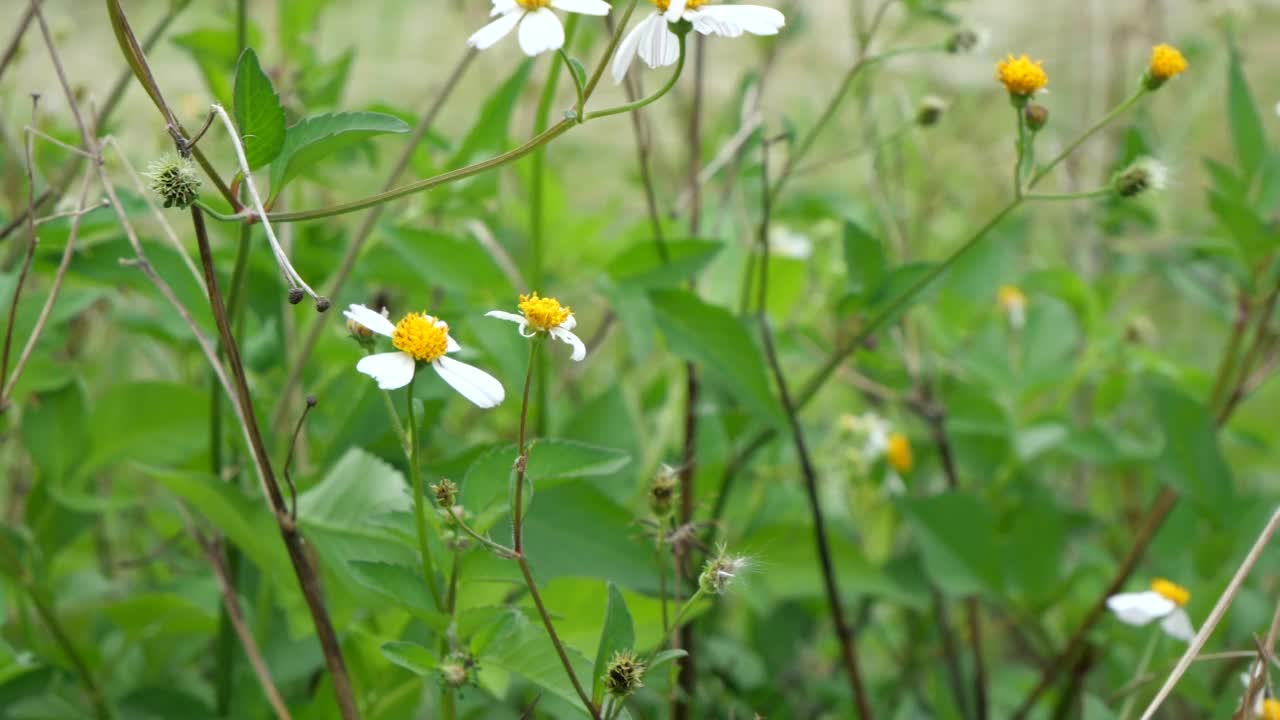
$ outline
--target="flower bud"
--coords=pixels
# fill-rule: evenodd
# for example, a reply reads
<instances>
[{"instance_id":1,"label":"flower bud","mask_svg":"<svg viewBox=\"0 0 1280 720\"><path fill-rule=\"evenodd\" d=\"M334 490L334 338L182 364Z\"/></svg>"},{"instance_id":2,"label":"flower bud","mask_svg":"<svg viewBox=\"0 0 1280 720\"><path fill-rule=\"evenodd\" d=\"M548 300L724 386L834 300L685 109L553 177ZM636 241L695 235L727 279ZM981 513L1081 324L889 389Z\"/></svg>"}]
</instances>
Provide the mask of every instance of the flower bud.
<instances>
[{"instance_id":1,"label":"flower bud","mask_svg":"<svg viewBox=\"0 0 1280 720\"><path fill-rule=\"evenodd\" d=\"M711 594L722 594L739 574L747 567L748 561L745 557L737 556L728 556L722 547L716 557L708 561L699 578L699 586L702 591Z\"/></svg>"},{"instance_id":2,"label":"flower bud","mask_svg":"<svg viewBox=\"0 0 1280 720\"><path fill-rule=\"evenodd\" d=\"M649 488L648 495L649 510L658 518L664 518L669 516L673 510L674 502L678 494L678 474L675 469L664 464L659 469Z\"/></svg>"},{"instance_id":3,"label":"flower bud","mask_svg":"<svg viewBox=\"0 0 1280 720\"><path fill-rule=\"evenodd\" d=\"M437 483L430 485L437 503L440 507L447 508L453 507L456 503L458 488L454 482L446 478Z\"/></svg>"},{"instance_id":4,"label":"flower bud","mask_svg":"<svg viewBox=\"0 0 1280 720\"><path fill-rule=\"evenodd\" d=\"M930 95L923 98L920 103L916 118L917 124L923 127L930 127L937 124L947 109L947 103L939 97Z\"/></svg>"},{"instance_id":5,"label":"flower bud","mask_svg":"<svg viewBox=\"0 0 1280 720\"><path fill-rule=\"evenodd\" d=\"M1113 176L1111 184L1113 189L1120 197L1129 198L1139 195L1149 190L1161 190L1167 185L1168 171L1164 164L1151 157L1142 157L1137 160Z\"/></svg>"},{"instance_id":6,"label":"flower bud","mask_svg":"<svg viewBox=\"0 0 1280 720\"><path fill-rule=\"evenodd\" d=\"M1048 108L1042 105L1034 103L1030 103L1024 109L1024 116L1026 124L1029 130L1033 132L1038 132L1046 125L1049 119L1050 115Z\"/></svg>"},{"instance_id":7,"label":"flower bud","mask_svg":"<svg viewBox=\"0 0 1280 720\"><path fill-rule=\"evenodd\" d=\"M901 433L896 432L890 434L887 441L886 455L890 465L899 473L908 473L914 465L913 452L908 438Z\"/></svg>"},{"instance_id":8,"label":"flower bud","mask_svg":"<svg viewBox=\"0 0 1280 720\"><path fill-rule=\"evenodd\" d=\"M469 680L470 671L474 664L470 657L462 653L455 652L450 654L440 666L440 672L444 681L447 686L455 689L463 687Z\"/></svg>"},{"instance_id":9,"label":"flower bud","mask_svg":"<svg viewBox=\"0 0 1280 720\"><path fill-rule=\"evenodd\" d=\"M372 348L375 342L375 333L369 328L357 322L353 319L347 318L346 323L346 327L351 338L359 344L367 349ZM385 318L388 314L387 311L384 306L381 313Z\"/></svg>"},{"instance_id":10,"label":"flower bud","mask_svg":"<svg viewBox=\"0 0 1280 720\"><path fill-rule=\"evenodd\" d=\"M949 53L956 54L967 53L976 49L981 43L981 35L975 30L968 28L963 28L953 33L948 39L945 44L945 48Z\"/></svg>"},{"instance_id":11,"label":"flower bud","mask_svg":"<svg viewBox=\"0 0 1280 720\"><path fill-rule=\"evenodd\" d=\"M198 198L201 182L199 175L193 162L188 159L169 155L153 162L143 175L149 182L149 187L162 201L165 208L186 208Z\"/></svg>"},{"instance_id":12,"label":"flower bud","mask_svg":"<svg viewBox=\"0 0 1280 720\"><path fill-rule=\"evenodd\" d=\"M631 695L644 686L643 679L646 668L643 662L638 659L633 650L624 650L614 654L608 665L603 679L605 687L608 693L616 698L624 698Z\"/></svg>"},{"instance_id":13,"label":"flower bud","mask_svg":"<svg viewBox=\"0 0 1280 720\"><path fill-rule=\"evenodd\" d=\"M1153 47L1151 57L1148 68L1143 77L1144 86L1149 90L1155 90L1161 87L1170 79L1186 71L1188 67L1188 63L1180 51L1175 47L1165 44L1160 44Z\"/></svg>"}]
</instances>

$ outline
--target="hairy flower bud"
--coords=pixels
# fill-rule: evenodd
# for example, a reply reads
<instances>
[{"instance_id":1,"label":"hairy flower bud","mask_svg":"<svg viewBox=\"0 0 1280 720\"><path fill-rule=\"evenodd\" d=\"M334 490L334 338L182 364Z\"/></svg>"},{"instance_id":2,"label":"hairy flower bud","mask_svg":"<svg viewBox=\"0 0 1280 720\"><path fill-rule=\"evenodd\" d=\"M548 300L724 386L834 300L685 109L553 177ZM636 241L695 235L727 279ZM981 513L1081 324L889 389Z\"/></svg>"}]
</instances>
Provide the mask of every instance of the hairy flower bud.
<instances>
[{"instance_id":1,"label":"hairy flower bud","mask_svg":"<svg viewBox=\"0 0 1280 720\"><path fill-rule=\"evenodd\" d=\"M617 698L626 698L644 686L643 679L646 668L644 663L638 659L632 650L616 652L609 662L603 679L606 690L611 695Z\"/></svg>"},{"instance_id":2,"label":"hairy flower bud","mask_svg":"<svg viewBox=\"0 0 1280 720\"><path fill-rule=\"evenodd\" d=\"M953 33L948 39L945 44L946 51L953 54L967 53L976 49L981 43L982 39L980 33L973 29L967 28L963 28Z\"/></svg>"},{"instance_id":3,"label":"hairy flower bud","mask_svg":"<svg viewBox=\"0 0 1280 720\"><path fill-rule=\"evenodd\" d=\"M673 509L675 500L678 494L678 474L676 469L666 465L662 465L650 485L648 493L648 502L650 511L658 518L664 518L669 516Z\"/></svg>"},{"instance_id":4,"label":"hairy flower bud","mask_svg":"<svg viewBox=\"0 0 1280 720\"><path fill-rule=\"evenodd\" d=\"M930 127L936 125L941 119L947 108L947 103L942 99L936 96L931 95L923 98L920 103L916 118L917 124L923 127Z\"/></svg>"},{"instance_id":5,"label":"hairy flower bud","mask_svg":"<svg viewBox=\"0 0 1280 720\"><path fill-rule=\"evenodd\" d=\"M446 508L453 507L456 503L458 488L454 482L446 478L437 483L431 485L437 504L441 507Z\"/></svg>"},{"instance_id":6,"label":"hairy flower bud","mask_svg":"<svg viewBox=\"0 0 1280 720\"><path fill-rule=\"evenodd\" d=\"M1034 103L1030 103L1024 109L1024 116L1027 127L1033 132L1038 132L1046 125L1049 119L1050 115L1048 108L1042 105Z\"/></svg>"},{"instance_id":7,"label":"hairy flower bud","mask_svg":"<svg viewBox=\"0 0 1280 720\"><path fill-rule=\"evenodd\" d=\"M1141 157L1112 177L1112 188L1120 196L1126 198L1134 197L1150 190L1161 190L1167 185L1168 171L1165 165L1152 157Z\"/></svg>"},{"instance_id":8,"label":"hairy flower bud","mask_svg":"<svg viewBox=\"0 0 1280 720\"><path fill-rule=\"evenodd\" d=\"M455 689L463 687L469 680L471 670L474 666L474 661L464 653L455 652L446 657L439 667L443 679L446 685Z\"/></svg>"},{"instance_id":9,"label":"hairy flower bud","mask_svg":"<svg viewBox=\"0 0 1280 720\"><path fill-rule=\"evenodd\" d=\"M185 158L169 155L151 163L143 175L149 182L149 187L162 201L165 208L186 208L198 198L201 182L198 172L193 162Z\"/></svg>"},{"instance_id":10,"label":"hairy flower bud","mask_svg":"<svg viewBox=\"0 0 1280 720\"><path fill-rule=\"evenodd\" d=\"M702 591L711 594L722 594L734 580L748 565L748 560L741 556L729 556L722 547L716 556L708 561L699 578L699 586Z\"/></svg>"}]
</instances>

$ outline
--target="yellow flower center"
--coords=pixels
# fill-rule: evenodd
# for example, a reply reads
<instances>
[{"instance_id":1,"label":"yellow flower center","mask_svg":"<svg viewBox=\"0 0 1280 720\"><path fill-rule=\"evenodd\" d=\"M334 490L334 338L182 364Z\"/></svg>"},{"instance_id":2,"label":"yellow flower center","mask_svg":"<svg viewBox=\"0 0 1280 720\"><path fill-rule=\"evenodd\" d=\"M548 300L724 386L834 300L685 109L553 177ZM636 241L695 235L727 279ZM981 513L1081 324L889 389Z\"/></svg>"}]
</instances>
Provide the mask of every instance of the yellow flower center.
<instances>
[{"instance_id":1,"label":"yellow flower center","mask_svg":"<svg viewBox=\"0 0 1280 720\"><path fill-rule=\"evenodd\" d=\"M392 337L393 346L420 362L431 362L446 354L448 342L448 327L442 323L437 327L437 319L429 315L417 313L408 313L395 327Z\"/></svg>"},{"instance_id":2,"label":"yellow flower center","mask_svg":"<svg viewBox=\"0 0 1280 720\"><path fill-rule=\"evenodd\" d=\"M1026 298L1022 291L1017 287L1010 285L1004 285L999 288L997 295L997 299L1000 306L1006 311L1025 306Z\"/></svg>"},{"instance_id":3,"label":"yellow flower center","mask_svg":"<svg viewBox=\"0 0 1280 720\"><path fill-rule=\"evenodd\" d=\"M535 292L530 295L521 295L518 306L531 328L535 330L544 332L561 325L572 315L571 309L567 306L562 307L558 300L549 297L541 298Z\"/></svg>"},{"instance_id":4,"label":"yellow flower center","mask_svg":"<svg viewBox=\"0 0 1280 720\"><path fill-rule=\"evenodd\" d=\"M1012 95L1027 97L1043 88L1048 82L1047 75L1042 66L1042 61L1031 61L1025 54L1015 59L1011 54L997 64L996 79L1003 84Z\"/></svg>"},{"instance_id":5,"label":"yellow flower center","mask_svg":"<svg viewBox=\"0 0 1280 720\"><path fill-rule=\"evenodd\" d=\"M1190 600L1190 592L1182 586L1162 578L1157 578L1151 582L1151 589L1158 594L1167 599L1173 602L1180 607L1184 607Z\"/></svg>"},{"instance_id":6,"label":"yellow flower center","mask_svg":"<svg viewBox=\"0 0 1280 720\"><path fill-rule=\"evenodd\" d=\"M1188 69L1188 63L1180 51L1176 48L1167 44L1160 44L1153 47L1149 68L1150 75L1155 79L1163 81L1182 73Z\"/></svg>"},{"instance_id":7,"label":"yellow flower center","mask_svg":"<svg viewBox=\"0 0 1280 720\"><path fill-rule=\"evenodd\" d=\"M1261 716L1262 720L1280 720L1280 700L1269 698L1263 701Z\"/></svg>"},{"instance_id":8,"label":"yellow flower center","mask_svg":"<svg viewBox=\"0 0 1280 720\"><path fill-rule=\"evenodd\" d=\"M899 473L908 473L912 468L914 463L912 450L909 441L906 436L900 433L893 433L888 437L886 454L889 462Z\"/></svg>"},{"instance_id":9,"label":"yellow flower center","mask_svg":"<svg viewBox=\"0 0 1280 720\"><path fill-rule=\"evenodd\" d=\"M650 0L661 12L666 12L669 8L670 4L670 0ZM702 5L706 4L710 0L687 0L686 5L686 9L692 10L697 8Z\"/></svg>"},{"instance_id":10,"label":"yellow flower center","mask_svg":"<svg viewBox=\"0 0 1280 720\"><path fill-rule=\"evenodd\" d=\"M529 11L536 10L550 6L550 0L516 0L517 4Z\"/></svg>"}]
</instances>

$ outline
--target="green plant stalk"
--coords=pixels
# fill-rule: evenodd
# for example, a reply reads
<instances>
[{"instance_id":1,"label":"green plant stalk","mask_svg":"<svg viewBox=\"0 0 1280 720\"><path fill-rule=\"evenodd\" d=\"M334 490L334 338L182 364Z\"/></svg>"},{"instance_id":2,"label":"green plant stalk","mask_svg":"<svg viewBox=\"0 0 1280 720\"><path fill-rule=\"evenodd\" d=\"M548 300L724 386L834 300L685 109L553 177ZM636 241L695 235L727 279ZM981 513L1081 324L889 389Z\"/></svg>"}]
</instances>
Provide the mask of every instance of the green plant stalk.
<instances>
[{"instance_id":1,"label":"green plant stalk","mask_svg":"<svg viewBox=\"0 0 1280 720\"><path fill-rule=\"evenodd\" d=\"M675 633L684 622L686 616L692 609L707 593L700 587L685 601L677 611L672 621L665 631L662 639L650 652L644 659L644 664L649 666L659 652L670 645Z\"/></svg>"},{"instance_id":2,"label":"green plant stalk","mask_svg":"<svg viewBox=\"0 0 1280 720\"><path fill-rule=\"evenodd\" d=\"M72 665L89 695L97 720L111 720L112 714L100 684L81 654L61 624L54 610L48 601L33 584L24 583L35 609Z\"/></svg>"},{"instance_id":3,"label":"green plant stalk","mask_svg":"<svg viewBox=\"0 0 1280 720\"><path fill-rule=\"evenodd\" d=\"M638 0L630 0L612 37L606 51L587 82L584 89L584 103L578 107L576 114L581 118L585 113L585 103L593 94L600 81L622 38L636 7Z\"/></svg>"},{"instance_id":4,"label":"green plant stalk","mask_svg":"<svg viewBox=\"0 0 1280 720\"><path fill-rule=\"evenodd\" d=\"M1024 196L1023 171L1024 160L1027 149L1027 129L1024 116L1024 110L1026 103L1025 97L1021 104L1014 103L1015 118L1017 129L1017 135L1016 158L1013 173L1014 197L1020 199Z\"/></svg>"},{"instance_id":5,"label":"green plant stalk","mask_svg":"<svg viewBox=\"0 0 1280 720\"><path fill-rule=\"evenodd\" d=\"M1134 94L1114 108L1062 150L1059 154L1032 175L1026 186L1027 191L1032 189L1058 165L1097 132L1133 107L1137 102L1149 92L1144 86L1140 85L1138 90Z\"/></svg>"},{"instance_id":6,"label":"green plant stalk","mask_svg":"<svg viewBox=\"0 0 1280 720\"><path fill-rule=\"evenodd\" d=\"M417 373L416 369L406 389L406 400L409 432L408 432L410 471L417 539L419 545L424 581L427 585L437 610L443 611L445 606L436 583L436 574L433 557L429 542L425 504L425 494L420 469L420 445L413 403L413 389Z\"/></svg>"},{"instance_id":7,"label":"green plant stalk","mask_svg":"<svg viewBox=\"0 0 1280 720\"><path fill-rule=\"evenodd\" d=\"M518 556L523 555L523 489L526 481L528 457L528 449L526 439L528 410L530 402L530 389L533 384L535 367L541 342L541 336L536 336L530 340L530 351L523 390L518 439L518 454L515 465L515 477L514 499L512 507L513 552Z\"/></svg>"},{"instance_id":8,"label":"green plant stalk","mask_svg":"<svg viewBox=\"0 0 1280 720\"><path fill-rule=\"evenodd\" d=\"M1146 675L1162 633L1153 630L1149 632L1151 636L1146 645L1131 683L1139 680ZM1118 716L1119 720L1129 720L1137 699L1136 693L1131 693L1127 697Z\"/></svg>"},{"instance_id":9,"label":"green plant stalk","mask_svg":"<svg viewBox=\"0 0 1280 720\"><path fill-rule=\"evenodd\" d=\"M573 668L564 646L555 630L550 616L539 593L526 557L522 554L517 554L515 558L537 610L552 643L573 687L591 716L596 720L603 720L600 710L592 701L590 697L584 689Z\"/></svg>"},{"instance_id":10,"label":"green plant stalk","mask_svg":"<svg viewBox=\"0 0 1280 720\"><path fill-rule=\"evenodd\" d=\"M447 172L358 200L330 207L303 211L267 214L271 222L280 223L312 220L336 216L383 204L393 200L471 177L523 158L571 129L578 124L577 118L566 118L518 147L494 157L468 166ZM684 63L678 62L675 74L661 90L645 99L619 107L588 113L584 120L598 119L644 107L658 100L675 86Z\"/></svg>"},{"instance_id":11,"label":"green plant stalk","mask_svg":"<svg viewBox=\"0 0 1280 720\"><path fill-rule=\"evenodd\" d=\"M652 104L665 95L676 85L682 74L685 66L686 53L687 33L678 35L679 57L674 70L668 80L658 91L647 97L615 107L588 113L584 116L584 121L596 119L638 110Z\"/></svg>"},{"instance_id":12,"label":"green plant stalk","mask_svg":"<svg viewBox=\"0 0 1280 720\"><path fill-rule=\"evenodd\" d=\"M1113 194L1112 188L1100 188L1090 191L1084 191L1072 193L1024 193L1024 199L1028 201L1068 201L1104 197Z\"/></svg>"}]
</instances>

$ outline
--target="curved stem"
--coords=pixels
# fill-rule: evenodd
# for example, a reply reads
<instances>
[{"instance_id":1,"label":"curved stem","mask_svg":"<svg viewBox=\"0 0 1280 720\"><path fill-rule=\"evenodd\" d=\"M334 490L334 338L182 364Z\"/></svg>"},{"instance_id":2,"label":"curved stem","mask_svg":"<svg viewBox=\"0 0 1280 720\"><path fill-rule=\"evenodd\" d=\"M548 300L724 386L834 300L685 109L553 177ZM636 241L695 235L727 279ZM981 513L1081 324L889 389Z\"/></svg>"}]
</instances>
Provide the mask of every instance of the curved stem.
<instances>
[{"instance_id":1,"label":"curved stem","mask_svg":"<svg viewBox=\"0 0 1280 720\"><path fill-rule=\"evenodd\" d=\"M1111 188L1100 188L1095 190L1072 193L1027 193L1023 196L1025 200L1032 201L1067 201L1103 197L1109 195L1113 192Z\"/></svg>"},{"instance_id":2,"label":"curved stem","mask_svg":"<svg viewBox=\"0 0 1280 720\"><path fill-rule=\"evenodd\" d=\"M1023 174L1023 166L1027 149L1027 129L1024 115L1025 99L1022 105L1014 105L1017 134L1016 160L1013 170L1014 196L1021 199L1024 195Z\"/></svg>"},{"instance_id":3,"label":"curved stem","mask_svg":"<svg viewBox=\"0 0 1280 720\"><path fill-rule=\"evenodd\" d=\"M516 481L512 511L513 521L513 551L518 555L523 554L523 489L526 477L528 457L526 440L527 422L530 394L538 350L541 344L540 338L536 337L530 340L530 351L523 391L518 440L518 454L516 462Z\"/></svg>"},{"instance_id":4,"label":"curved stem","mask_svg":"<svg viewBox=\"0 0 1280 720\"><path fill-rule=\"evenodd\" d=\"M655 93L645 98L608 109L587 113L583 119L585 121L611 116L640 109L656 101L665 95L676 85L684 69L686 56L686 42L687 34L678 34L679 44L679 58L672 74L668 81Z\"/></svg>"},{"instance_id":5,"label":"curved stem","mask_svg":"<svg viewBox=\"0 0 1280 720\"><path fill-rule=\"evenodd\" d=\"M568 69L569 73L574 85L577 97L577 107L580 108L584 107L586 102L584 86L581 79L576 72L571 59L565 51L561 48L558 53L564 67ZM579 16L575 15L570 20L575 20ZM576 113L577 117L582 117Z\"/></svg>"},{"instance_id":6,"label":"curved stem","mask_svg":"<svg viewBox=\"0 0 1280 720\"><path fill-rule=\"evenodd\" d=\"M601 79L622 38L631 17L639 0L631 0L623 14L611 39L610 43L586 84L584 90L584 104L577 107L577 114L580 118L585 113L585 101L593 94Z\"/></svg>"},{"instance_id":7,"label":"curved stem","mask_svg":"<svg viewBox=\"0 0 1280 720\"><path fill-rule=\"evenodd\" d=\"M409 432L408 432L411 485L413 494L415 522L424 578L437 609L444 610L445 606L436 583L436 574L427 529L425 506L425 494L420 470L419 455L419 442L416 418L413 405L413 389L417 374L415 369L414 375L406 389L406 398Z\"/></svg>"},{"instance_id":8,"label":"curved stem","mask_svg":"<svg viewBox=\"0 0 1280 720\"><path fill-rule=\"evenodd\" d=\"M1133 106L1144 96L1149 92L1144 86L1140 86L1137 92L1109 112L1066 147L1055 157L1033 175L1025 187L1029 190L1034 187L1057 166L1093 135Z\"/></svg>"},{"instance_id":9,"label":"curved stem","mask_svg":"<svg viewBox=\"0 0 1280 720\"><path fill-rule=\"evenodd\" d=\"M548 635L567 674L576 692L586 708L595 720L602 720L601 713L584 689L573 668L563 644L555 631L552 621L539 593L526 557L522 554L517 554L516 559L526 583L528 589L538 611Z\"/></svg>"},{"instance_id":10,"label":"curved stem","mask_svg":"<svg viewBox=\"0 0 1280 720\"><path fill-rule=\"evenodd\" d=\"M486 537L466 524L465 520L457 514L455 507L451 506L446 509L454 523L468 535L493 551L501 557L508 558L514 558L515 554L512 550Z\"/></svg>"}]
</instances>

